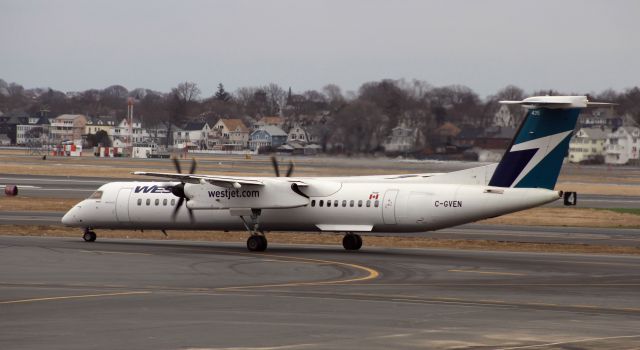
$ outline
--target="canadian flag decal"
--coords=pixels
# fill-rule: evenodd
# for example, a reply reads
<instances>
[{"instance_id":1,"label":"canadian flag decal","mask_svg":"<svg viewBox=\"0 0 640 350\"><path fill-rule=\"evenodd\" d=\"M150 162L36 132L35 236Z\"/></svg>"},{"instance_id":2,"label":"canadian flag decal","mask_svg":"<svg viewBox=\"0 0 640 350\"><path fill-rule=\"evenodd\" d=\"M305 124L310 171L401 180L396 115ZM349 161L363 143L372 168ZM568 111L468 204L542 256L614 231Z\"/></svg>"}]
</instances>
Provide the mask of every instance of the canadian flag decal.
<instances>
[{"instance_id":1,"label":"canadian flag decal","mask_svg":"<svg viewBox=\"0 0 640 350\"><path fill-rule=\"evenodd\" d=\"M379 199L379 194L378 192L374 192L370 194L369 199L369 200L373 199L377 199L375 200Z\"/></svg>"}]
</instances>

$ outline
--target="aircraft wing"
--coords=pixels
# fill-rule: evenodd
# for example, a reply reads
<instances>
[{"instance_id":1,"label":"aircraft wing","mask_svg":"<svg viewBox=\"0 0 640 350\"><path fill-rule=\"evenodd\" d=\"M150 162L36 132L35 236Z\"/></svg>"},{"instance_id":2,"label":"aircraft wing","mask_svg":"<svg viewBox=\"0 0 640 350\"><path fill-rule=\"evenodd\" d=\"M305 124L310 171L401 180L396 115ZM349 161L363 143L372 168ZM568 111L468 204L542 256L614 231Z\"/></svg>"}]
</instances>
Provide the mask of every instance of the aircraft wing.
<instances>
[{"instance_id":1,"label":"aircraft wing","mask_svg":"<svg viewBox=\"0 0 640 350\"><path fill-rule=\"evenodd\" d=\"M192 174L170 173L148 172L136 171L131 174L137 175L157 177L167 178L186 183L190 183L197 184L202 182L203 180L214 185L218 185L227 187L231 185L235 187L239 185L245 185L262 186L265 184L261 181L256 179L240 177L220 176L204 175Z\"/></svg>"}]
</instances>

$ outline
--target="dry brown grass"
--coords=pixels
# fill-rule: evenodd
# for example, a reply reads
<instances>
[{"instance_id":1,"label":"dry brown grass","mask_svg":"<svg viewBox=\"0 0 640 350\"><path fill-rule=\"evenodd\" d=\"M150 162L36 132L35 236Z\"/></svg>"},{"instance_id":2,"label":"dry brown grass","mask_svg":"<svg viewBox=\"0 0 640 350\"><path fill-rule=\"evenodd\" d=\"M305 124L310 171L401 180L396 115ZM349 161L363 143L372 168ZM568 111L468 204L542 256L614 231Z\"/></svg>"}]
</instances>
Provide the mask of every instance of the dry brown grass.
<instances>
[{"instance_id":1,"label":"dry brown grass","mask_svg":"<svg viewBox=\"0 0 640 350\"><path fill-rule=\"evenodd\" d=\"M47 198L33 198L20 196L16 197L12 197L0 196L0 211L67 211L77 203L81 201L78 199Z\"/></svg>"},{"instance_id":2,"label":"dry brown grass","mask_svg":"<svg viewBox=\"0 0 640 350\"><path fill-rule=\"evenodd\" d=\"M636 215L627 213L621 213L605 210L578 208L534 208L531 209L481 221L478 223L495 224L537 226L563 226L586 227L615 228L640 228L640 215Z\"/></svg>"},{"instance_id":3,"label":"dry brown grass","mask_svg":"<svg viewBox=\"0 0 640 350\"><path fill-rule=\"evenodd\" d=\"M560 244L520 243L502 242L483 240L463 240L419 238L364 236L365 247L423 248L486 250L535 252L590 253L615 254L640 254L640 247L627 247L598 245ZM99 238L142 239L164 239L202 241L231 242L242 244L246 241L247 236L246 232L194 231L170 231L168 239L160 231L149 231L141 232L117 230L109 231L105 230L99 232ZM272 232L268 234L270 243L281 244L312 244L341 246L342 235L336 234L302 233L286 233ZM76 229L72 229L59 226L42 226L32 225L28 226L6 225L0 225L0 235L33 236L74 237L80 240L80 232Z\"/></svg>"},{"instance_id":4,"label":"dry brown grass","mask_svg":"<svg viewBox=\"0 0 640 350\"><path fill-rule=\"evenodd\" d=\"M556 190L577 192L579 194L606 195L631 196L640 196L640 186L617 184L582 183L564 182L559 182L556 186Z\"/></svg>"}]
</instances>

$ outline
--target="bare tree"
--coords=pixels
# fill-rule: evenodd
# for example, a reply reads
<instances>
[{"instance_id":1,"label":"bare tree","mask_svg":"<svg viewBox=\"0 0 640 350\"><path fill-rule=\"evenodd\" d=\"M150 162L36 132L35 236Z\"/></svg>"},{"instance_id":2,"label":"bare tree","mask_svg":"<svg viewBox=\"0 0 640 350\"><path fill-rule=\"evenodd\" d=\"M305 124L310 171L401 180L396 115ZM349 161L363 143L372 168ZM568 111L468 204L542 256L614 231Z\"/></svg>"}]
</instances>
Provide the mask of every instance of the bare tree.
<instances>
[{"instance_id":1,"label":"bare tree","mask_svg":"<svg viewBox=\"0 0 640 350\"><path fill-rule=\"evenodd\" d=\"M168 119L166 122L168 135L167 140L167 146L173 142L172 127L173 124L180 124L185 120L197 102L201 92L196 83L190 82L182 82L172 89L166 101L166 110L168 113Z\"/></svg>"}]
</instances>

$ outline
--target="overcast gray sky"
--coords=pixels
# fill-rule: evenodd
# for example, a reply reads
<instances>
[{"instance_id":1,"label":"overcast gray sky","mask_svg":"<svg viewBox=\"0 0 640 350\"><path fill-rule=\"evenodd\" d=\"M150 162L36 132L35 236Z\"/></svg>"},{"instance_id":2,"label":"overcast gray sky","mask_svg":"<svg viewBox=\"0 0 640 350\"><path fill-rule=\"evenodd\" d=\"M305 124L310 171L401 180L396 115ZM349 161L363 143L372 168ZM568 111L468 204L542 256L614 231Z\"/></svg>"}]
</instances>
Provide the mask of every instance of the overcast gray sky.
<instances>
[{"instance_id":1,"label":"overcast gray sky","mask_svg":"<svg viewBox=\"0 0 640 350\"><path fill-rule=\"evenodd\" d=\"M529 91L552 88L568 92L600 91L607 88L622 89L640 84L640 1L451 1L305 1L301 0L281 1L172 1L0 0L0 78L20 83L27 87L51 87L65 91L74 91L120 84L130 89L142 87L165 91L185 80L197 82L205 95L211 95L220 81L230 90L274 82L297 91L320 88L332 82L347 90L355 90L364 82L388 78L421 79L434 85L465 84L485 96L508 84L515 84Z\"/></svg>"}]
</instances>

